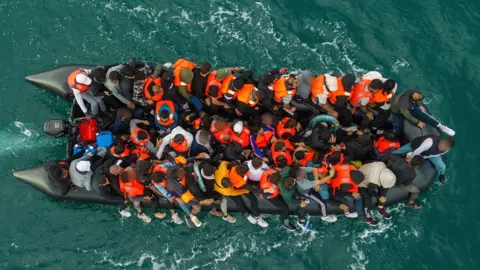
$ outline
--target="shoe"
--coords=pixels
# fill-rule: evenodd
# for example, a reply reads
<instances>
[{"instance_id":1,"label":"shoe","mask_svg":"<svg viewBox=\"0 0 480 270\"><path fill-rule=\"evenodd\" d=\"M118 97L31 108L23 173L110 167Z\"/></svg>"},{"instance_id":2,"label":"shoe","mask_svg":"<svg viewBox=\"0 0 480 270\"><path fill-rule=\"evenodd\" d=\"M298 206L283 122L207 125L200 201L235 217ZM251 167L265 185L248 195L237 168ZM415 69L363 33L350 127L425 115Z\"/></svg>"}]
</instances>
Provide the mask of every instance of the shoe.
<instances>
[{"instance_id":1,"label":"shoe","mask_svg":"<svg viewBox=\"0 0 480 270\"><path fill-rule=\"evenodd\" d=\"M352 213L348 212L350 213L345 213L345 217L350 218L357 218L358 216L359 215L355 212Z\"/></svg>"},{"instance_id":2,"label":"shoe","mask_svg":"<svg viewBox=\"0 0 480 270\"><path fill-rule=\"evenodd\" d=\"M378 213L385 219L388 220L392 219L392 216L387 212L383 209L378 209Z\"/></svg>"},{"instance_id":3,"label":"shoe","mask_svg":"<svg viewBox=\"0 0 480 270\"><path fill-rule=\"evenodd\" d=\"M295 231L296 229L297 228L293 225L289 223L284 223L283 227L284 226L288 231Z\"/></svg>"},{"instance_id":4,"label":"shoe","mask_svg":"<svg viewBox=\"0 0 480 270\"><path fill-rule=\"evenodd\" d=\"M170 68L174 65L172 63L168 62L166 63L164 63L163 66L167 68Z\"/></svg>"},{"instance_id":5,"label":"shoe","mask_svg":"<svg viewBox=\"0 0 480 270\"><path fill-rule=\"evenodd\" d=\"M223 213L219 211L214 208L214 209L211 210L210 213L211 214L218 217L223 217Z\"/></svg>"},{"instance_id":6,"label":"shoe","mask_svg":"<svg viewBox=\"0 0 480 270\"><path fill-rule=\"evenodd\" d=\"M411 204L407 202L406 204L405 202L405 207L410 208L414 210L418 210L422 208L423 206L419 204L415 203Z\"/></svg>"},{"instance_id":7,"label":"shoe","mask_svg":"<svg viewBox=\"0 0 480 270\"><path fill-rule=\"evenodd\" d=\"M309 231L312 230L312 227L310 223L308 222L310 221L304 220L303 222L299 221L297 221L297 225L302 229L305 231Z\"/></svg>"},{"instance_id":8,"label":"shoe","mask_svg":"<svg viewBox=\"0 0 480 270\"><path fill-rule=\"evenodd\" d=\"M192 221L196 227L200 227L202 224L202 223L196 216L192 216L190 217Z\"/></svg>"},{"instance_id":9,"label":"shoe","mask_svg":"<svg viewBox=\"0 0 480 270\"><path fill-rule=\"evenodd\" d=\"M191 219L190 216L186 215L188 216L185 216L185 221L188 227L192 228L196 226L195 225Z\"/></svg>"},{"instance_id":10,"label":"shoe","mask_svg":"<svg viewBox=\"0 0 480 270\"><path fill-rule=\"evenodd\" d=\"M227 216L223 216L222 219L230 223L234 223L236 222L236 218L232 217L234 216L228 215Z\"/></svg>"},{"instance_id":11,"label":"shoe","mask_svg":"<svg viewBox=\"0 0 480 270\"><path fill-rule=\"evenodd\" d=\"M121 215L121 216L126 218L131 217L131 214L129 210L128 209L124 209L122 210L118 209L118 211Z\"/></svg>"},{"instance_id":12,"label":"shoe","mask_svg":"<svg viewBox=\"0 0 480 270\"><path fill-rule=\"evenodd\" d=\"M379 129L377 130L376 131L376 135L381 135L385 132L384 131L383 129Z\"/></svg>"},{"instance_id":13,"label":"shoe","mask_svg":"<svg viewBox=\"0 0 480 270\"><path fill-rule=\"evenodd\" d=\"M166 217L166 213L165 213L158 212L154 214L155 217L159 219L162 219Z\"/></svg>"},{"instance_id":14,"label":"shoe","mask_svg":"<svg viewBox=\"0 0 480 270\"><path fill-rule=\"evenodd\" d=\"M376 222L372 217L367 217L362 215L360 218L360 219L366 223L371 226L377 226L378 224L377 220Z\"/></svg>"},{"instance_id":15,"label":"shoe","mask_svg":"<svg viewBox=\"0 0 480 270\"><path fill-rule=\"evenodd\" d=\"M172 221L176 224L183 224L184 222L179 216L176 212L173 216L172 214Z\"/></svg>"},{"instance_id":16,"label":"shoe","mask_svg":"<svg viewBox=\"0 0 480 270\"><path fill-rule=\"evenodd\" d=\"M268 227L269 224L262 218L260 217L256 219L258 225L264 228Z\"/></svg>"},{"instance_id":17,"label":"shoe","mask_svg":"<svg viewBox=\"0 0 480 270\"><path fill-rule=\"evenodd\" d=\"M321 219L326 222L331 223L335 222L337 221L337 217L333 215L329 215L327 216L322 216Z\"/></svg>"},{"instance_id":18,"label":"shoe","mask_svg":"<svg viewBox=\"0 0 480 270\"><path fill-rule=\"evenodd\" d=\"M248 214L247 219L251 224L257 224L257 218L256 220L253 216L249 215Z\"/></svg>"},{"instance_id":19,"label":"shoe","mask_svg":"<svg viewBox=\"0 0 480 270\"><path fill-rule=\"evenodd\" d=\"M448 136L453 137L455 135L455 131L446 126L440 125L436 126L443 132L447 134Z\"/></svg>"},{"instance_id":20,"label":"shoe","mask_svg":"<svg viewBox=\"0 0 480 270\"><path fill-rule=\"evenodd\" d=\"M147 224L151 222L151 218L145 214L143 213L141 214L139 214L137 215L139 219L140 219L146 223Z\"/></svg>"},{"instance_id":21,"label":"shoe","mask_svg":"<svg viewBox=\"0 0 480 270\"><path fill-rule=\"evenodd\" d=\"M440 184L443 184L441 185L445 184L445 179L446 181L445 176L445 174L441 174L439 177L439 180Z\"/></svg>"}]
</instances>

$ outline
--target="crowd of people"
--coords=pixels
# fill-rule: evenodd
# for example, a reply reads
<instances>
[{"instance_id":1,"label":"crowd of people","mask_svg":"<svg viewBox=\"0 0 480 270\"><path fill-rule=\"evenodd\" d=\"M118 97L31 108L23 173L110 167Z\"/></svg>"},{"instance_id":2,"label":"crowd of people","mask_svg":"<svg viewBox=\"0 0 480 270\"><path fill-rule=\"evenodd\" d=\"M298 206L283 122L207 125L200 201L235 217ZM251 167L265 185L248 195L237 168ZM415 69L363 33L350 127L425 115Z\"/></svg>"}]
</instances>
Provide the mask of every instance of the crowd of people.
<instances>
[{"instance_id":1,"label":"crowd of people","mask_svg":"<svg viewBox=\"0 0 480 270\"><path fill-rule=\"evenodd\" d=\"M199 227L202 223L197 216L202 208L212 209L209 213L233 224L237 219L227 211L228 198L235 203L237 211L243 212L251 223L267 228L268 222L260 216L259 199L266 199L278 209L285 229L313 229L306 215L307 204L318 204L320 218L326 222L335 222L338 217L327 212L327 204L339 206L347 218L358 218L370 225L376 225L373 210L386 219L392 218L383 205L388 201L388 189L398 187L411 194L404 207L418 210L421 206L416 199L420 191L413 181L416 177L416 170L427 158L436 167L441 184L445 182L445 165L442 158L454 145L454 131L436 120L422 105L423 93L412 89L397 94L397 83L375 71L369 72L358 78L354 75L315 74L311 71L289 72L286 68L274 69L258 77L253 70L233 67L213 69L209 62L199 64L180 58L173 64L169 63L153 65L131 59L128 63L111 66L101 66L90 70L78 69L68 77L68 83L78 105L87 119L96 118L104 130L110 130L114 137L114 144L108 148L96 148L93 144L72 156L67 162L57 163L49 167L49 178L66 194L80 188L93 190L106 198L122 196L125 200L119 207L120 214L125 217L132 216L129 209L132 205L138 217L147 224L153 219L142 209L142 202L149 200L155 218L162 219L167 215L159 206L166 205L174 223L180 224L184 222ZM430 124L448 136L420 136L404 146L403 121L409 121L420 128ZM291 212L299 214L295 225L288 219ZM181 219L176 206L186 215Z\"/></svg>"}]
</instances>

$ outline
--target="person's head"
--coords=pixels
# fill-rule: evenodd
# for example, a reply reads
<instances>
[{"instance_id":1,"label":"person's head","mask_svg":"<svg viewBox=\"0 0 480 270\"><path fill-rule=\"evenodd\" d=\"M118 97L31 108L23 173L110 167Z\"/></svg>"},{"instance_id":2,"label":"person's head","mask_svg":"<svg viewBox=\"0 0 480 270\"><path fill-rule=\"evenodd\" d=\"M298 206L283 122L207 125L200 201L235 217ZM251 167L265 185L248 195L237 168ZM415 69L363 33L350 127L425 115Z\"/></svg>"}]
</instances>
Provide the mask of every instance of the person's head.
<instances>
[{"instance_id":1,"label":"person's head","mask_svg":"<svg viewBox=\"0 0 480 270\"><path fill-rule=\"evenodd\" d=\"M306 175L304 171L305 170L302 170L300 166L296 165L292 166L291 167L290 172L290 176L296 179L304 179Z\"/></svg>"},{"instance_id":2,"label":"person's head","mask_svg":"<svg viewBox=\"0 0 480 270\"><path fill-rule=\"evenodd\" d=\"M120 175L121 171L122 173L122 168L118 165L112 165L109 169L109 173L116 176L119 175Z\"/></svg>"},{"instance_id":3,"label":"person's head","mask_svg":"<svg viewBox=\"0 0 480 270\"><path fill-rule=\"evenodd\" d=\"M179 180L183 179L186 175L186 173L183 167L178 167L180 168L175 168L173 174L177 180Z\"/></svg>"},{"instance_id":4,"label":"person's head","mask_svg":"<svg viewBox=\"0 0 480 270\"><path fill-rule=\"evenodd\" d=\"M205 76L206 75L210 72L212 67L210 63L209 62L205 62L200 65L200 71L201 75Z\"/></svg>"},{"instance_id":5,"label":"person's head","mask_svg":"<svg viewBox=\"0 0 480 270\"><path fill-rule=\"evenodd\" d=\"M350 172L350 176L353 182L357 184L358 185L365 181L365 175L361 172L357 170L353 170L351 171Z\"/></svg>"},{"instance_id":6,"label":"person's head","mask_svg":"<svg viewBox=\"0 0 480 270\"><path fill-rule=\"evenodd\" d=\"M206 177L211 179L214 175L215 171L215 167L210 164L207 163L202 166L201 171L202 176Z\"/></svg>"},{"instance_id":7,"label":"person's head","mask_svg":"<svg viewBox=\"0 0 480 270\"><path fill-rule=\"evenodd\" d=\"M238 142L232 142L231 145L233 146L231 146L234 153L239 154L240 154L244 151L243 150L242 144L241 146Z\"/></svg>"},{"instance_id":8,"label":"person's head","mask_svg":"<svg viewBox=\"0 0 480 270\"><path fill-rule=\"evenodd\" d=\"M208 144L210 139L210 135L209 131L205 130L199 130L196 135L197 139L198 139L198 143L203 144Z\"/></svg>"},{"instance_id":9,"label":"person's head","mask_svg":"<svg viewBox=\"0 0 480 270\"><path fill-rule=\"evenodd\" d=\"M130 179L130 175L128 171L124 171L122 172L121 172L120 176L120 180L125 183L128 183Z\"/></svg>"},{"instance_id":10,"label":"person's head","mask_svg":"<svg viewBox=\"0 0 480 270\"><path fill-rule=\"evenodd\" d=\"M91 168L91 164L90 161L82 160L77 163L76 168L79 172L89 172Z\"/></svg>"},{"instance_id":11,"label":"person's head","mask_svg":"<svg viewBox=\"0 0 480 270\"><path fill-rule=\"evenodd\" d=\"M262 123L266 125L271 125L269 126L273 125L274 120L275 116L271 113L267 112L261 115L261 119Z\"/></svg>"},{"instance_id":12,"label":"person's head","mask_svg":"<svg viewBox=\"0 0 480 270\"><path fill-rule=\"evenodd\" d=\"M296 183L296 179L292 177L288 177L284 179L283 184L286 189L290 190L294 188Z\"/></svg>"},{"instance_id":13,"label":"person's head","mask_svg":"<svg viewBox=\"0 0 480 270\"><path fill-rule=\"evenodd\" d=\"M164 181L166 176L164 172L154 172L156 173L152 173L150 177L150 180L154 182L159 183Z\"/></svg>"},{"instance_id":14,"label":"person's head","mask_svg":"<svg viewBox=\"0 0 480 270\"><path fill-rule=\"evenodd\" d=\"M216 129L219 130L223 130L227 128L228 124L228 123L222 120L219 120L214 123Z\"/></svg>"},{"instance_id":15,"label":"person's head","mask_svg":"<svg viewBox=\"0 0 480 270\"><path fill-rule=\"evenodd\" d=\"M266 99L267 97L266 93L264 91L260 90L256 90L252 92L253 99L256 101L262 101Z\"/></svg>"},{"instance_id":16,"label":"person's head","mask_svg":"<svg viewBox=\"0 0 480 270\"><path fill-rule=\"evenodd\" d=\"M357 146L361 147L365 147L369 145L372 145L372 137L368 134L363 134L359 136L358 136L355 141L357 145Z\"/></svg>"},{"instance_id":17,"label":"person's head","mask_svg":"<svg viewBox=\"0 0 480 270\"><path fill-rule=\"evenodd\" d=\"M115 84L118 83L120 77L120 73L117 71L113 71L109 73L109 80L113 83Z\"/></svg>"},{"instance_id":18,"label":"person's head","mask_svg":"<svg viewBox=\"0 0 480 270\"><path fill-rule=\"evenodd\" d=\"M281 141L279 141L275 144L274 149L274 151L285 151L283 150L287 147L286 146L285 142Z\"/></svg>"},{"instance_id":19,"label":"person's head","mask_svg":"<svg viewBox=\"0 0 480 270\"><path fill-rule=\"evenodd\" d=\"M249 169L247 164L245 163L243 163L241 164L236 167L236 173L243 177L244 176L248 173Z\"/></svg>"},{"instance_id":20,"label":"person's head","mask_svg":"<svg viewBox=\"0 0 480 270\"><path fill-rule=\"evenodd\" d=\"M335 165L341 162L341 157L342 153L339 151L334 151L333 153L329 154L326 158L326 162L332 165Z\"/></svg>"},{"instance_id":21,"label":"person's head","mask_svg":"<svg viewBox=\"0 0 480 270\"><path fill-rule=\"evenodd\" d=\"M119 155L123 153L125 150L125 145L123 143L119 143L115 145L113 149L115 154Z\"/></svg>"},{"instance_id":22,"label":"person's head","mask_svg":"<svg viewBox=\"0 0 480 270\"><path fill-rule=\"evenodd\" d=\"M413 157L410 161L410 164L412 167L419 168L423 165L424 161L424 158L422 156L418 155L414 156Z\"/></svg>"},{"instance_id":23,"label":"person's head","mask_svg":"<svg viewBox=\"0 0 480 270\"><path fill-rule=\"evenodd\" d=\"M144 130L142 130L138 132L137 137L138 140L145 140L149 138L149 134Z\"/></svg>"},{"instance_id":24,"label":"person's head","mask_svg":"<svg viewBox=\"0 0 480 270\"><path fill-rule=\"evenodd\" d=\"M292 88L295 88L297 85L297 80L295 76L289 76L286 81L287 85Z\"/></svg>"},{"instance_id":25,"label":"person's head","mask_svg":"<svg viewBox=\"0 0 480 270\"><path fill-rule=\"evenodd\" d=\"M268 178L268 181L272 183L277 184L280 180L281 177L279 173L277 172L273 172L275 173L270 174Z\"/></svg>"},{"instance_id":26,"label":"person's head","mask_svg":"<svg viewBox=\"0 0 480 270\"><path fill-rule=\"evenodd\" d=\"M300 151L296 151L294 154L295 159L297 160L301 160L305 158L307 153L307 151L303 150L298 150Z\"/></svg>"},{"instance_id":27,"label":"person's head","mask_svg":"<svg viewBox=\"0 0 480 270\"><path fill-rule=\"evenodd\" d=\"M256 158L253 158L251 163L253 168L256 170L260 169L263 164L263 162L260 158L254 157Z\"/></svg>"},{"instance_id":28,"label":"person's head","mask_svg":"<svg viewBox=\"0 0 480 270\"><path fill-rule=\"evenodd\" d=\"M244 84L244 79L242 77L238 77L233 80L233 87L235 91L238 91L243 88Z\"/></svg>"},{"instance_id":29,"label":"person's head","mask_svg":"<svg viewBox=\"0 0 480 270\"><path fill-rule=\"evenodd\" d=\"M231 74L231 71L228 69L223 68L218 70L217 71L215 78L218 81L220 81L224 79Z\"/></svg>"},{"instance_id":30,"label":"person's head","mask_svg":"<svg viewBox=\"0 0 480 270\"><path fill-rule=\"evenodd\" d=\"M100 83L104 83L106 80L106 73L104 69L102 68L96 68L92 70L90 75L92 76L95 82Z\"/></svg>"},{"instance_id":31,"label":"person's head","mask_svg":"<svg viewBox=\"0 0 480 270\"><path fill-rule=\"evenodd\" d=\"M277 157L276 159L276 163L277 167L282 168L286 167L288 165L286 157L282 155L282 156Z\"/></svg>"},{"instance_id":32,"label":"person's head","mask_svg":"<svg viewBox=\"0 0 480 270\"><path fill-rule=\"evenodd\" d=\"M162 110L161 112L160 110L159 118L160 116L160 121L166 123L164 122L168 122L170 119L170 112L166 110Z\"/></svg>"},{"instance_id":33,"label":"person's head","mask_svg":"<svg viewBox=\"0 0 480 270\"><path fill-rule=\"evenodd\" d=\"M154 94L159 94L163 92L163 88L157 85L153 85L155 86L152 86L152 90Z\"/></svg>"},{"instance_id":34,"label":"person's head","mask_svg":"<svg viewBox=\"0 0 480 270\"><path fill-rule=\"evenodd\" d=\"M269 85L273 84L275 80L275 76L270 74L268 74L264 76L262 81L264 85Z\"/></svg>"},{"instance_id":35,"label":"person's head","mask_svg":"<svg viewBox=\"0 0 480 270\"><path fill-rule=\"evenodd\" d=\"M166 71L166 72L162 74L162 84L163 86L167 86L171 84L174 80L174 73L171 71Z\"/></svg>"},{"instance_id":36,"label":"person's head","mask_svg":"<svg viewBox=\"0 0 480 270\"><path fill-rule=\"evenodd\" d=\"M382 89L383 89L383 82L379 79L375 79L371 81L368 87L369 91L376 93L377 92Z\"/></svg>"},{"instance_id":37,"label":"person's head","mask_svg":"<svg viewBox=\"0 0 480 270\"><path fill-rule=\"evenodd\" d=\"M222 187L227 188L231 188L233 186L229 178L228 177L224 177L223 179L222 177L221 183Z\"/></svg>"},{"instance_id":38,"label":"person's head","mask_svg":"<svg viewBox=\"0 0 480 270\"><path fill-rule=\"evenodd\" d=\"M413 103L419 103L423 101L424 97L423 93L420 92L420 91L416 91L412 93L411 98L410 98Z\"/></svg>"},{"instance_id":39,"label":"person's head","mask_svg":"<svg viewBox=\"0 0 480 270\"><path fill-rule=\"evenodd\" d=\"M383 84L383 92L389 94L391 94L395 88L396 86L396 81L392 79L387 79Z\"/></svg>"},{"instance_id":40,"label":"person's head","mask_svg":"<svg viewBox=\"0 0 480 270\"><path fill-rule=\"evenodd\" d=\"M290 120L287 120L284 126L286 128L292 128L296 127L298 123L296 119L292 118L288 119Z\"/></svg>"},{"instance_id":41,"label":"person's head","mask_svg":"<svg viewBox=\"0 0 480 270\"><path fill-rule=\"evenodd\" d=\"M233 131L237 134L241 134L243 130L244 124L242 121L238 120L236 121L234 121L232 127Z\"/></svg>"},{"instance_id":42,"label":"person's head","mask_svg":"<svg viewBox=\"0 0 480 270\"><path fill-rule=\"evenodd\" d=\"M68 169L65 168L61 166L55 166L55 167L52 172L54 177L57 179L64 179L68 177Z\"/></svg>"},{"instance_id":43,"label":"person's head","mask_svg":"<svg viewBox=\"0 0 480 270\"><path fill-rule=\"evenodd\" d=\"M254 133L261 134L262 134L263 130L260 125L256 124L254 125L253 125L250 127L252 132Z\"/></svg>"},{"instance_id":44,"label":"person's head","mask_svg":"<svg viewBox=\"0 0 480 270\"><path fill-rule=\"evenodd\" d=\"M120 72L126 77L130 79L133 79L135 76L135 69L130 65L125 65L121 68Z\"/></svg>"},{"instance_id":45,"label":"person's head","mask_svg":"<svg viewBox=\"0 0 480 270\"><path fill-rule=\"evenodd\" d=\"M443 138L439 140L438 145L438 150L441 152L445 152L454 147L455 146L455 142L453 138L454 137L446 137L448 138Z\"/></svg>"},{"instance_id":46,"label":"person's head","mask_svg":"<svg viewBox=\"0 0 480 270\"><path fill-rule=\"evenodd\" d=\"M342 79L342 85L345 91L350 92L354 90L356 78L354 74L346 74Z\"/></svg>"},{"instance_id":47,"label":"person's head","mask_svg":"<svg viewBox=\"0 0 480 270\"><path fill-rule=\"evenodd\" d=\"M173 142L178 144L183 142L185 138L184 135L180 134L176 134L173 138Z\"/></svg>"},{"instance_id":48,"label":"person's head","mask_svg":"<svg viewBox=\"0 0 480 270\"><path fill-rule=\"evenodd\" d=\"M394 186L396 182L396 177L394 173L389 169L387 168L383 168L385 169L381 169L379 176L379 180L380 184L383 188L390 188Z\"/></svg>"},{"instance_id":49,"label":"person's head","mask_svg":"<svg viewBox=\"0 0 480 270\"><path fill-rule=\"evenodd\" d=\"M184 118L187 122L191 122L198 118L198 115L194 112L190 112L185 114Z\"/></svg>"},{"instance_id":50,"label":"person's head","mask_svg":"<svg viewBox=\"0 0 480 270\"><path fill-rule=\"evenodd\" d=\"M190 84L192 82L194 74L193 74L192 70L191 70L187 68L183 68L180 72L180 78L181 82L188 84Z\"/></svg>"},{"instance_id":51,"label":"person's head","mask_svg":"<svg viewBox=\"0 0 480 270\"><path fill-rule=\"evenodd\" d=\"M315 74L309 71L306 71L302 73L302 77L304 77L305 81L308 85L312 85L312 84L315 79Z\"/></svg>"},{"instance_id":52,"label":"person's head","mask_svg":"<svg viewBox=\"0 0 480 270\"><path fill-rule=\"evenodd\" d=\"M149 174L152 171L153 167L153 162L149 160L141 160L137 162L136 167L135 165L138 174L141 175L145 175Z\"/></svg>"},{"instance_id":53,"label":"person's head","mask_svg":"<svg viewBox=\"0 0 480 270\"><path fill-rule=\"evenodd\" d=\"M398 138L395 132L391 131L388 131L384 133L384 135L385 139L386 139L391 142L394 142L398 140Z\"/></svg>"}]
</instances>

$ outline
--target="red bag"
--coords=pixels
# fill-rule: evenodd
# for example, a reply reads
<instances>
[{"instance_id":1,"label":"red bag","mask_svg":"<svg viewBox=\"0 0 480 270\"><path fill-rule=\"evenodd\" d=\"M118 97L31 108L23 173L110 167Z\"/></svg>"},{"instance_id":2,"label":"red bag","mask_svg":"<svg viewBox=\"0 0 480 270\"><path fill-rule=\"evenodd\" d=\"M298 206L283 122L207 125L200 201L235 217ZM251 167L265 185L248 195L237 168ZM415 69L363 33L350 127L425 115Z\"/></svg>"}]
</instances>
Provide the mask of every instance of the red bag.
<instances>
[{"instance_id":1,"label":"red bag","mask_svg":"<svg viewBox=\"0 0 480 270\"><path fill-rule=\"evenodd\" d=\"M98 124L97 120L93 119L82 119L79 124L78 126L79 136L79 140L85 142L92 142L96 141L96 135L98 132Z\"/></svg>"}]
</instances>

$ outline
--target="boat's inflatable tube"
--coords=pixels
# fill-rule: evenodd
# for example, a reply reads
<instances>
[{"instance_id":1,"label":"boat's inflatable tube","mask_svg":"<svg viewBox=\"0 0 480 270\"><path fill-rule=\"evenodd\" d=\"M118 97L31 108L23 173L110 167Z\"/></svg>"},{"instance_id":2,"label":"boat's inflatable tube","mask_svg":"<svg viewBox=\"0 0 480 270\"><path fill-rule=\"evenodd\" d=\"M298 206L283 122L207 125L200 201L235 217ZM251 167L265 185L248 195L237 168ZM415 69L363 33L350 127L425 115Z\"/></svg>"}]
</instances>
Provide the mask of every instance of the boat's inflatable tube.
<instances>
[{"instance_id":1,"label":"boat's inflatable tube","mask_svg":"<svg viewBox=\"0 0 480 270\"><path fill-rule=\"evenodd\" d=\"M57 200L72 202L107 204L117 205L124 200L120 197L112 197L106 198L99 195L93 191L86 191L83 187L70 192L64 196L61 195L59 190L52 186L43 165L32 168L13 172L15 177ZM90 68L93 66L85 65L68 65L27 77L27 80L40 87L45 88L60 96L64 96L68 97L69 93L65 80L69 73L78 68ZM436 171L430 162L425 162L423 166L417 170L417 176L413 183L422 191L427 190L432 184L436 175ZM422 130L405 120L404 132L408 141L419 136L426 135L439 135L439 131L436 128L426 125ZM386 204L390 205L405 201L408 199L409 194L402 189L395 187L390 189L387 195L388 200ZM274 205L263 199L259 199L259 208L262 213L279 213L279 211ZM311 215L320 215L320 209L318 205L312 202L307 207L307 212ZM331 214L341 214L342 212L337 206L327 203L327 211ZM327 118L323 116L315 121L326 121L334 124L338 122L333 117ZM234 202L229 200L228 205L228 209L233 212L237 210ZM296 213L297 205L289 205L292 213ZM161 207L166 207L166 201L161 203ZM147 206L151 204L147 201L142 202ZM353 210L353 201L350 206ZM249 205L248 199L244 201Z\"/></svg>"},{"instance_id":2,"label":"boat's inflatable tube","mask_svg":"<svg viewBox=\"0 0 480 270\"><path fill-rule=\"evenodd\" d=\"M329 130L330 132L334 132L337 131L340 126L339 121L335 118L332 116L326 114L322 114L314 117L310 120L308 127L309 129L313 129L317 123L321 122L325 122L329 124Z\"/></svg>"}]
</instances>

